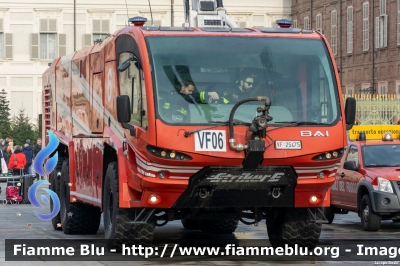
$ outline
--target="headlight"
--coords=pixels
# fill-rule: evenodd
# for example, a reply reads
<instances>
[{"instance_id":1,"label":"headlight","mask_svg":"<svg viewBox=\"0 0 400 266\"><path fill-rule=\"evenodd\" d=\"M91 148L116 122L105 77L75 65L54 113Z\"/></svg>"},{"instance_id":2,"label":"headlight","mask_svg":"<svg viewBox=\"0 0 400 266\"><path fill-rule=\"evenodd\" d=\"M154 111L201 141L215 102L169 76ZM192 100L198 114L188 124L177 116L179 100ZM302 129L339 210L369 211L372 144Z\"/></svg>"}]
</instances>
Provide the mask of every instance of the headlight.
<instances>
[{"instance_id":1,"label":"headlight","mask_svg":"<svg viewBox=\"0 0 400 266\"><path fill-rule=\"evenodd\" d=\"M378 177L378 191L388 192L389 193L393 193L392 185L391 185L390 181L384 178L380 177Z\"/></svg>"}]
</instances>

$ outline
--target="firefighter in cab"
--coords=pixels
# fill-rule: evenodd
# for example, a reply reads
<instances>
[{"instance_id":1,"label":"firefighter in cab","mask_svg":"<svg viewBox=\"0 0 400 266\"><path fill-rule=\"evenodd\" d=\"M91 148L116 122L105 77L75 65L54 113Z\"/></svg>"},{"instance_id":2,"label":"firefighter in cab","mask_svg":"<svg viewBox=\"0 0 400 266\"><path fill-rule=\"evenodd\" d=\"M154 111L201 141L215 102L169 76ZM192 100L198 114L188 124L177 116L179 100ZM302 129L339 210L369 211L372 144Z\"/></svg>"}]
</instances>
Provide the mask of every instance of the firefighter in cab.
<instances>
[{"instance_id":1,"label":"firefighter in cab","mask_svg":"<svg viewBox=\"0 0 400 266\"><path fill-rule=\"evenodd\" d=\"M190 117L189 110L189 104L196 104L195 95L194 97L195 91L195 86L192 80L184 80L179 88L177 88L174 90L170 91L168 95L161 95L161 104L162 112L164 115L163 117L166 121L174 123L183 123L188 122Z\"/></svg>"},{"instance_id":2,"label":"firefighter in cab","mask_svg":"<svg viewBox=\"0 0 400 266\"><path fill-rule=\"evenodd\" d=\"M259 88L255 86L254 79L255 75L249 71L242 71L239 76L239 80L235 83L237 84L231 87L233 88L228 88L219 92L208 92L204 91L200 92L199 97L201 103L224 103L222 104L235 103L246 98L257 96L256 93Z\"/></svg>"}]
</instances>

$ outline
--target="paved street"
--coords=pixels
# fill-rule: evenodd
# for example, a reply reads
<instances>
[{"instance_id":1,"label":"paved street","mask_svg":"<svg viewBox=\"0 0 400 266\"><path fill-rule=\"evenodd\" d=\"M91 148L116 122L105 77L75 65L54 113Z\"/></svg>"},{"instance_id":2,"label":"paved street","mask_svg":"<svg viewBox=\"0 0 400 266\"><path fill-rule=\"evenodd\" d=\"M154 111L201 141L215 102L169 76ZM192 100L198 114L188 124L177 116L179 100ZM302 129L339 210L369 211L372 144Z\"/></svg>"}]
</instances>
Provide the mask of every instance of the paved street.
<instances>
[{"instance_id":1,"label":"paved street","mask_svg":"<svg viewBox=\"0 0 400 266\"><path fill-rule=\"evenodd\" d=\"M103 239L103 226L101 225L99 231L96 236L78 235L66 235L61 231L54 231L50 222L40 220L33 212L34 208L31 204L9 205L0 205L0 265L28 265L33 266L46 264L47 265L70 265L72 262L5 262L5 239L61 239ZM400 223L394 223L390 221L384 221L380 232L366 232L361 229L361 225L359 219L356 214L349 214L347 215L337 215L332 225L324 225L321 240L328 241L332 239L367 239L371 238L378 239L398 239L400 236ZM155 239L169 239L172 244L174 239L189 239L195 243L197 240L201 240L204 236L198 231L185 230L179 221L175 221L163 227L156 228ZM285 265L289 264L304 265L336 265L344 263L342 262L317 262L313 261L300 263L284 261L266 262L248 262L244 261L238 262L210 262L189 261L185 262L175 262L172 264L189 265L246 265L250 264L255 265ZM267 239L268 237L264 221L257 227L240 224L236 232L231 237L241 244L241 240L258 239ZM154 265L154 262L126 262L95 261L91 262L80 262L76 265L111 265L125 265L129 264L142 265ZM373 265L375 262L345 262L346 264L357 265ZM3 192L0 195L0 199L5 198L5 183L0 183ZM166 261L165 264L172 263Z\"/></svg>"}]
</instances>

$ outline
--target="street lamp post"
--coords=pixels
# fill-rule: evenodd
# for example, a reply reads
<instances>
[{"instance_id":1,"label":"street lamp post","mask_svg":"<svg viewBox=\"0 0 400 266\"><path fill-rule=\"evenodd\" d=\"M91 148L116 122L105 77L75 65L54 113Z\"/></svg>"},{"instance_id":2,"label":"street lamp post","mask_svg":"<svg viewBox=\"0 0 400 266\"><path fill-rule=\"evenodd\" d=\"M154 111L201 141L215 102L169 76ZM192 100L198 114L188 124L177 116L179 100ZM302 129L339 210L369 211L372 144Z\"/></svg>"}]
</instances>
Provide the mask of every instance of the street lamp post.
<instances>
[{"instance_id":1,"label":"street lamp post","mask_svg":"<svg viewBox=\"0 0 400 266\"><path fill-rule=\"evenodd\" d=\"M74 51L76 51L76 0L74 0Z\"/></svg>"}]
</instances>

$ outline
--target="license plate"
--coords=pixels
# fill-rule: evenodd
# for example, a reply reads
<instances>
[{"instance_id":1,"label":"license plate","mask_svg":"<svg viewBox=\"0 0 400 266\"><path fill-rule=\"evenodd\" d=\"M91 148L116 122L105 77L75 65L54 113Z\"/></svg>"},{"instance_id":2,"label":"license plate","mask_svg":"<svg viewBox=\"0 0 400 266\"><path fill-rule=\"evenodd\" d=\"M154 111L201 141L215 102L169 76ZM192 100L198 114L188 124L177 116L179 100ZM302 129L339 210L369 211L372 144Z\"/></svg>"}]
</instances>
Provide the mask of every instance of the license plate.
<instances>
[{"instance_id":1,"label":"license plate","mask_svg":"<svg viewBox=\"0 0 400 266\"><path fill-rule=\"evenodd\" d=\"M302 146L301 141L275 141L275 149L281 149L285 150L296 149L302 149Z\"/></svg>"},{"instance_id":2,"label":"license plate","mask_svg":"<svg viewBox=\"0 0 400 266\"><path fill-rule=\"evenodd\" d=\"M209 151L222 152L226 152L226 132L223 130L203 130L195 133L195 151Z\"/></svg>"}]
</instances>

